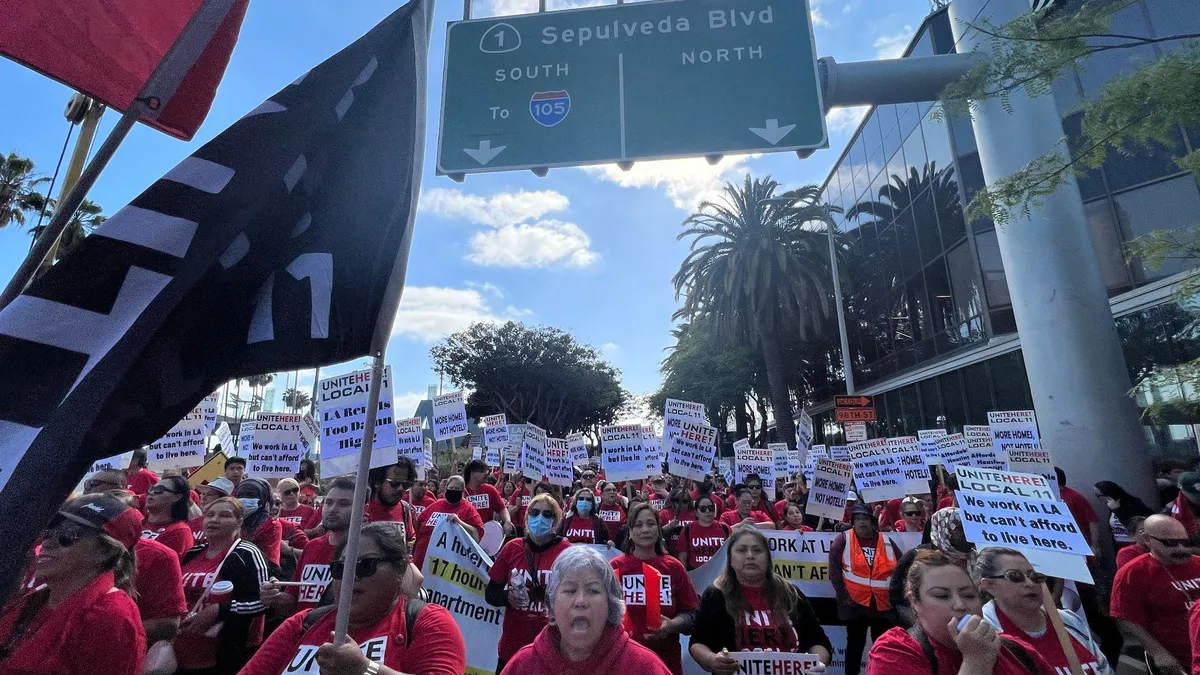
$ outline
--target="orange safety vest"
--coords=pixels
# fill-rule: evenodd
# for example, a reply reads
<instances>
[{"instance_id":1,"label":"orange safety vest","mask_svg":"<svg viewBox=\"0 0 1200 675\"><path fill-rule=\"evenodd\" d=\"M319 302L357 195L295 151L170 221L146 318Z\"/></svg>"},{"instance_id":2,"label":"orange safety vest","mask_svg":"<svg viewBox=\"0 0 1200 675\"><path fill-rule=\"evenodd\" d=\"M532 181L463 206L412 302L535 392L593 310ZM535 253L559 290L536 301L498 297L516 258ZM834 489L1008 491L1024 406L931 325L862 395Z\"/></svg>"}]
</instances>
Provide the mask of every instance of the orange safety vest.
<instances>
[{"instance_id":1,"label":"orange safety vest","mask_svg":"<svg viewBox=\"0 0 1200 675\"><path fill-rule=\"evenodd\" d=\"M861 606L871 607L873 597L875 608L881 611L891 610L891 606L888 595L889 579L896 566L897 561L889 544L882 534L878 534L875 548L874 567L868 564L855 532L851 529L846 531L846 544L842 559L843 580L847 592L852 601Z\"/></svg>"}]
</instances>

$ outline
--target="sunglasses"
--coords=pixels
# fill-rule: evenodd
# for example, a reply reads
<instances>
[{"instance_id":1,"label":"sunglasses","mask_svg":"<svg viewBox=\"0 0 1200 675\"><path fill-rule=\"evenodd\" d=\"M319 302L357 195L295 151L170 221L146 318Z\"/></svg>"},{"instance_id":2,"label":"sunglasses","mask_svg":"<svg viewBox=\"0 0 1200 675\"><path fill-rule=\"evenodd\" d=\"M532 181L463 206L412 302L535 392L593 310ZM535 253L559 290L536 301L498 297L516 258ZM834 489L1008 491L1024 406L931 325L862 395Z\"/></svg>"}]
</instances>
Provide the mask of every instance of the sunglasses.
<instances>
[{"instance_id":1,"label":"sunglasses","mask_svg":"<svg viewBox=\"0 0 1200 675\"><path fill-rule=\"evenodd\" d=\"M531 509L527 510L527 517L542 517L542 516L553 519L555 513L551 510L544 510Z\"/></svg>"},{"instance_id":2,"label":"sunglasses","mask_svg":"<svg viewBox=\"0 0 1200 675\"><path fill-rule=\"evenodd\" d=\"M148 489L147 493L151 495L160 495L164 493L179 494L163 485L155 485Z\"/></svg>"},{"instance_id":3,"label":"sunglasses","mask_svg":"<svg viewBox=\"0 0 1200 675\"><path fill-rule=\"evenodd\" d=\"M355 579L362 579L371 577L377 572L378 568L381 563L393 563L394 561L383 558L363 558L358 560L354 568L354 575ZM338 560L330 563L329 568L330 575L333 580L342 580L346 569L346 565L344 560Z\"/></svg>"},{"instance_id":4,"label":"sunglasses","mask_svg":"<svg viewBox=\"0 0 1200 675\"><path fill-rule=\"evenodd\" d=\"M595 479L597 475L591 474L585 474L581 477L586 480L589 479Z\"/></svg>"},{"instance_id":5,"label":"sunglasses","mask_svg":"<svg viewBox=\"0 0 1200 675\"><path fill-rule=\"evenodd\" d=\"M761 484L748 484L746 487L751 490L761 490L762 488Z\"/></svg>"},{"instance_id":6,"label":"sunglasses","mask_svg":"<svg viewBox=\"0 0 1200 675\"><path fill-rule=\"evenodd\" d=\"M908 512L903 512L903 516L908 517L917 517L923 514L919 511L906 511Z\"/></svg>"},{"instance_id":7,"label":"sunglasses","mask_svg":"<svg viewBox=\"0 0 1200 675\"><path fill-rule=\"evenodd\" d=\"M715 505L709 505L707 506L699 506L695 509L699 512L715 512Z\"/></svg>"},{"instance_id":8,"label":"sunglasses","mask_svg":"<svg viewBox=\"0 0 1200 675\"><path fill-rule=\"evenodd\" d=\"M1166 539L1147 534L1147 536L1157 541L1164 546L1169 548L1180 547L1189 547L1193 544L1189 538L1166 538Z\"/></svg>"},{"instance_id":9,"label":"sunglasses","mask_svg":"<svg viewBox=\"0 0 1200 675\"><path fill-rule=\"evenodd\" d=\"M999 575L995 575L984 577L990 579L998 579L1003 578L1013 583L1024 583L1027 579L1033 583L1037 584L1041 584L1047 579L1047 575L1034 571L1025 572L1018 570L1007 570Z\"/></svg>"},{"instance_id":10,"label":"sunglasses","mask_svg":"<svg viewBox=\"0 0 1200 675\"><path fill-rule=\"evenodd\" d=\"M397 489L401 488L405 486L405 481L401 480L385 479L384 483L385 482L390 485L393 489Z\"/></svg>"},{"instance_id":11,"label":"sunglasses","mask_svg":"<svg viewBox=\"0 0 1200 675\"><path fill-rule=\"evenodd\" d=\"M75 523L65 522L48 529L45 533L44 542L54 541L59 548L69 548L96 531Z\"/></svg>"},{"instance_id":12,"label":"sunglasses","mask_svg":"<svg viewBox=\"0 0 1200 675\"><path fill-rule=\"evenodd\" d=\"M293 488L283 491L282 494L284 496L289 496L297 494L299 492L299 488Z\"/></svg>"}]
</instances>

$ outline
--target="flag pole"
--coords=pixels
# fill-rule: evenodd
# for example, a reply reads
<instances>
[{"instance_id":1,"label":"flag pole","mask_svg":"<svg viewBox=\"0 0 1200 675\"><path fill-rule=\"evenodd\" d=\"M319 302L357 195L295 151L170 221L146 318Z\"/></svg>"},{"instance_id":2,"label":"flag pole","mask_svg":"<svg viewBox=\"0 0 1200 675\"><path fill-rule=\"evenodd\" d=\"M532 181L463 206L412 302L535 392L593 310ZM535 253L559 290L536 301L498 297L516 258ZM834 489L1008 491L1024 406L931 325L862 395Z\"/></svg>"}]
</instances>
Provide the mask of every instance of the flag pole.
<instances>
[{"instance_id":1,"label":"flag pole","mask_svg":"<svg viewBox=\"0 0 1200 675\"><path fill-rule=\"evenodd\" d=\"M346 563L349 577L343 576L340 585L336 614L334 645L341 645L346 639L355 582L354 571L359 553L361 529L363 525L368 478L381 386L381 382L384 365L384 351L378 348L375 353L371 371L366 416L361 444L349 527L343 559Z\"/></svg>"},{"instance_id":2,"label":"flag pole","mask_svg":"<svg viewBox=\"0 0 1200 675\"><path fill-rule=\"evenodd\" d=\"M153 72L138 95L123 114L75 183L56 207L50 221L0 296L0 309L4 308L23 292L54 247L77 209L124 139L141 118L158 116L174 95L180 84L207 47L237 0L204 0Z\"/></svg>"}]
</instances>

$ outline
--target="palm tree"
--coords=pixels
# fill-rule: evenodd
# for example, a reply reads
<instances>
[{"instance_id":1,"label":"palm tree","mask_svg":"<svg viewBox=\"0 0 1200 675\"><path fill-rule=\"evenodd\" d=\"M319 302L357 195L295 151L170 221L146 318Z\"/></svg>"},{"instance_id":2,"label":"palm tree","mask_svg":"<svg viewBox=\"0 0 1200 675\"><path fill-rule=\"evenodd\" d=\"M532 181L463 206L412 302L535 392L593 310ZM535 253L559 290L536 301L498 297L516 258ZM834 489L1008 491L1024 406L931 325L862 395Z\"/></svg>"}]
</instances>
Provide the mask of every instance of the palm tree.
<instances>
[{"instance_id":1,"label":"palm tree","mask_svg":"<svg viewBox=\"0 0 1200 675\"><path fill-rule=\"evenodd\" d=\"M289 388L284 391L282 399L285 405L295 413L310 406L311 402L311 397L309 393L297 390L296 388Z\"/></svg>"},{"instance_id":2,"label":"palm tree","mask_svg":"<svg viewBox=\"0 0 1200 675\"><path fill-rule=\"evenodd\" d=\"M102 215L104 208L85 198L70 219L58 241L55 261L60 260L93 231L108 219ZM33 226L30 230L30 235L32 239L31 248L46 228L45 224ZM53 210L54 200L47 200L47 206Z\"/></svg>"},{"instance_id":3,"label":"palm tree","mask_svg":"<svg viewBox=\"0 0 1200 675\"><path fill-rule=\"evenodd\" d=\"M726 345L746 340L761 352L777 430L791 448L795 444L788 362L781 333L807 338L819 332L829 311L829 266L826 229L814 230L805 225L815 221L831 226L829 205L819 204L820 188L811 185L775 196L779 184L770 178L754 179L747 175L743 185L726 184L722 198L715 202L705 201L684 223L685 229L677 238L694 237L690 251L673 279L677 298L683 293L685 301L674 318L709 317L717 337Z\"/></svg>"},{"instance_id":4,"label":"palm tree","mask_svg":"<svg viewBox=\"0 0 1200 675\"><path fill-rule=\"evenodd\" d=\"M47 205L47 198L34 188L50 179L33 174L34 164L31 160L19 156L15 153L11 153L6 157L0 154L0 229L14 222L22 227L25 223L25 212L30 211L41 212Z\"/></svg>"}]
</instances>

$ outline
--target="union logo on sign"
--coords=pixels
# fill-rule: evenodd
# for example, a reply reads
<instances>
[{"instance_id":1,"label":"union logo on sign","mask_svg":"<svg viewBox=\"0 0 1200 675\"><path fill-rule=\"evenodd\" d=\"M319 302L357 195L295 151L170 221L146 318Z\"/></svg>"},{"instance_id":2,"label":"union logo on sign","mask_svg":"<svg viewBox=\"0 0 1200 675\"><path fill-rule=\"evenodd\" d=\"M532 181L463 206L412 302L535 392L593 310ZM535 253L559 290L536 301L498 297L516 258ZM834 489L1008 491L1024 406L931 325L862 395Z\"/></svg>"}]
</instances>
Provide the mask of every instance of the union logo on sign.
<instances>
[{"instance_id":1,"label":"union logo on sign","mask_svg":"<svg viewBox=\"0 0 1200 675\"><path fill-rule=\"evenodd\" d=\"M541 125L547 127L552 127L563 121L569 113L570 107L570 96L566 90L558 91L535 92L530 101L530 113L534 120Z\"/></svg>"}]
</instances>

